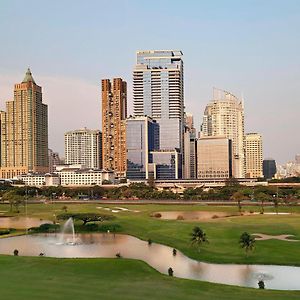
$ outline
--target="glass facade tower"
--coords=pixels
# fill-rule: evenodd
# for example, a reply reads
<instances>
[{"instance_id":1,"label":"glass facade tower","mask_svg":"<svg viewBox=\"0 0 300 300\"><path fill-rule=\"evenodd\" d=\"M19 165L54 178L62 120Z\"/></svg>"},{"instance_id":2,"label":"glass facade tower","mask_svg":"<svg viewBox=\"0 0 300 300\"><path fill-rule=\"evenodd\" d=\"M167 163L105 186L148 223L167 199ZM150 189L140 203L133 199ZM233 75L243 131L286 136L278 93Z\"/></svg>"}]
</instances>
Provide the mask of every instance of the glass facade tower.
<instances>
[{"instance_id":1,"label":"glass facade tower","mask_svg":"<svg viewBox=\"0 0 300 300\"><path fill-rule=\"evenodd\" d=\"M136 65L133 72L133 84L134 116L149 116L156 120L159 125L160 131L160 150L167 151L178 149L177 150L181 156L183 152L183 119L184 105L183 62L182 58L184 54L180 51L168 50L154 50L150 51L138 51Z\"/></svg>"},{"instance_id":2,"label":"glass facade tower","mask_svg":"<svg viewBox=\"0 0 300 300\"><path fill-rule=\"evenodd\" d=\"M159 126L157 122L153 120L149 117L131 117L126 120L126 149L127 163L126 178L135 180L148 179L149 171L148 169L150 160L150 151L159 150Z\"/></svg>"}]
</instances>

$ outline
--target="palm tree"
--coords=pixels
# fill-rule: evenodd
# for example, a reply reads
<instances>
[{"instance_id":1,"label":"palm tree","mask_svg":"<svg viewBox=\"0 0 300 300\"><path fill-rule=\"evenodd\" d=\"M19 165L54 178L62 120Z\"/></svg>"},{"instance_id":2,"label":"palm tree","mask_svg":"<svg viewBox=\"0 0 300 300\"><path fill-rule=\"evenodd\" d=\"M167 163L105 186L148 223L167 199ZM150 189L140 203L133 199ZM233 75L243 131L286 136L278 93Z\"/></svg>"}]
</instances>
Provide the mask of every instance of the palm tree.
<instances>
[{"instance_id":1,"label":"palm tree","mask_svg":"<svg viewBox=\"0 0 300 300\"><path fill-rule=\"evenodd\" d=\"M248 252L253 250L255 245L255 238L248 233L246 232L244 232L240 237L239 243L242 249L243 248L244 248L246 253L246 256L248 256Z\"/></svg>"},{"instance_id":2,"label":"palm tree","mask_svg":"<svg viewBox=\"0 0 300 300\"><path fill-rule=\"evenodd\" d=\"M193 232L191 234L191 244L197 246L199 251L200 251L199 246L204 243L208 243L208 241L206 235L206 233L199 227L197 226L193 228Z\"/></svg>"}]
</instances>

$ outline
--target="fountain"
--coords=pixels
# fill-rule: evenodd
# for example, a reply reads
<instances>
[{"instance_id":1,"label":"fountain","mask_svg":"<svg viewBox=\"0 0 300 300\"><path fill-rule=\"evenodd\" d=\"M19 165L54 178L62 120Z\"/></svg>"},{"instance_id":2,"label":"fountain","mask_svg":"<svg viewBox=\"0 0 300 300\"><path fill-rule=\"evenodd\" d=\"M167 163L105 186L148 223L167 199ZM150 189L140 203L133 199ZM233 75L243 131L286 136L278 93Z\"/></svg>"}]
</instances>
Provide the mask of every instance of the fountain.
<instances>
[{"instance_id":1,"label":"fountain","mask_svg":"<svg viewBox=\"0 0 300 300\"><path fill-rule=\"evenodd\" d=\"M76 241L74 225L74 222L72 217L70 217L65 223L62 228L60 236L60 244L75 245L79 243ZM70 236L71 234L71 238Z\"/></svg>"}]
</instances>

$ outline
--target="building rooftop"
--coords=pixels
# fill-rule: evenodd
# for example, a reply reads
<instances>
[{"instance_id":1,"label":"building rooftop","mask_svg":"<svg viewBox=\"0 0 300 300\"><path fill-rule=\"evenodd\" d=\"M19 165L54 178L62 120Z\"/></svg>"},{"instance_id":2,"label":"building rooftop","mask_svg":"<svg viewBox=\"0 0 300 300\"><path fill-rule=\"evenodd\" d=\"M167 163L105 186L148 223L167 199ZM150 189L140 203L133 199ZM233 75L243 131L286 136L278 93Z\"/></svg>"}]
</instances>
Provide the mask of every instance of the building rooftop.
<instances>
[{"instance_id":1,"label":"building rooftop","mask_svg":"<svg viewBox=\"0 0 300 300\"><path fill-rule=\"evenodd\" d=\"M30 68L28 68L24 78L22 82L23 83L31 82L35 83L34 79L33 78L32 74L30 70Z\"/></svg>"}]
</instances>

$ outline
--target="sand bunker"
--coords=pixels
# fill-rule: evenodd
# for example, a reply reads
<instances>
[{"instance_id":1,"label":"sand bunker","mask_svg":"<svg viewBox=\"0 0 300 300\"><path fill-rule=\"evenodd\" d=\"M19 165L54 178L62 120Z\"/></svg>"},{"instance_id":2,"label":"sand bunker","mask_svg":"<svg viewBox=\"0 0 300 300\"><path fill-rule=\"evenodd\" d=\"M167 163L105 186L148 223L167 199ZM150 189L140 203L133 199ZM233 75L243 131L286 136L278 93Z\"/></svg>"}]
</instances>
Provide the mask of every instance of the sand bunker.
<instances>
[{"instance_id":1,"label":"sand bunker","mask_svg":"<svg viewBox=\"0 0 300 300\"><path fill-rule=\"evenodd\" d=\"M131 210L126 208L120 207L114 207L114 209L113 209L106 207L97 207L95 208L104 210L108 211L111 211L112 213L125 212L132 212L136 213L140 211L137 210Z\"/></svg>"},{"instance_id":2,"label":"sand bunker","mask_svg":"<svg viewBox=\"0 0 300 300\"><path fill-rule=\"evenodd\" d=\"M152 214L152 216L158 218L168 220L207 220L221 218L234 216L238 216L239 214L238 213L234 214L235 213L220 212L200 211L167 211L163 212L157 212Z\"/></svg>"},{"instance_id":3,"label":"sand bunker","mask_svg":"<svg viewBox=\"0 0 300 300\"><path fill-rule=\"evenodd\" d=\"M289 237L294 237L294 235L288 235L290 234L284 235L270 235L259 233L254 233L251 235L255 236L255 240L268 240L273 239L285 241L292 242L297 242L300 240L289 239Z\"/></svg>"}]
</instances>

